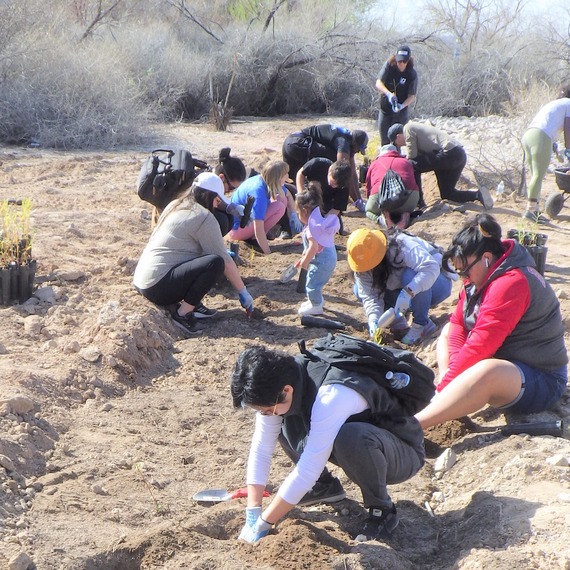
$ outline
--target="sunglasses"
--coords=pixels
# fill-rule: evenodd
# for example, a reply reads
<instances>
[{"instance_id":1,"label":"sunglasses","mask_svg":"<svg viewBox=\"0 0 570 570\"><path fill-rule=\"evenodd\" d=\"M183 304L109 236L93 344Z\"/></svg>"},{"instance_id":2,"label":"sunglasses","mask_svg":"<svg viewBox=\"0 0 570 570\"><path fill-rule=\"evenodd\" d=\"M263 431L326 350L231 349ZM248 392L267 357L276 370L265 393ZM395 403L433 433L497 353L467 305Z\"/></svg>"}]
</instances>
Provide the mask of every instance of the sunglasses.
<instances>
[{"instance_id":1,"label":"sunglasses","mask_svg":"<svg viewBox=\"0 0 570 570\"><path fill-rule=\"evenodd\" d=\"M468 277L469 274L472 268L481 260L483 256L481 255L476 258L473 262L469 264L465 267L461 269L460 270L456 269L456 272L459 277Z\"/></svg>"}]
</instances>

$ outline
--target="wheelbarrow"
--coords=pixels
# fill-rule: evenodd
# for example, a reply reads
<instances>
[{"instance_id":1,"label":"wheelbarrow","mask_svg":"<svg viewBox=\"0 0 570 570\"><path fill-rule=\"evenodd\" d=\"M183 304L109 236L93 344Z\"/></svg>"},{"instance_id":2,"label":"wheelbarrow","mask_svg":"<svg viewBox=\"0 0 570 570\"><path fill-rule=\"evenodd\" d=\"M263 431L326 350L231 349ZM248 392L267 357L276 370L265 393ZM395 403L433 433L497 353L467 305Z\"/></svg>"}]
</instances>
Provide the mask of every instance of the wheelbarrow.
<instances>
[{"instance_id":1,"label":"wheelbarrow","mask_svg":"<svg viewBox=\"0 0 570 570\"><path fill-rule=\"evenodd\" d=\"M567 198L570 193L570 166L562 166L555 169L555 178L557 185L561 192L550 193L545 202L545 211L548 216L555 219L561 211Z\"/></svg>"}]
</instances>

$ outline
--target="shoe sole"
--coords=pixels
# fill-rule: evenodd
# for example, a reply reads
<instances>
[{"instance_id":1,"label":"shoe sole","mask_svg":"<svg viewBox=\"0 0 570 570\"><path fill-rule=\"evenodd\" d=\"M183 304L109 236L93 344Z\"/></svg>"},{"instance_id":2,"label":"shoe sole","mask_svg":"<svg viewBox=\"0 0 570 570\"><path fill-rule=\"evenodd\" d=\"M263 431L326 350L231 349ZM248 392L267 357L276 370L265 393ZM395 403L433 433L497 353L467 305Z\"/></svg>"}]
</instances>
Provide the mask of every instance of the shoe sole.
<instances>
[{"instance_id":1,"label":"shoe sole","mask_svg":"<svg viewBox=\"0 0 570 570\"><path fill-rule=\"evenodd\" d=\"M194 311L194 317L199 320L205 319L209 319L214 317L217 315L217 311L212 314L205 314Z\"/></svg>"},{"instance_id":2,"label":"shoe sole","mask_svg":"<svg viewBox=\"0 0 570 570\"><path fill-rule=\"evenodd\" d=\"M310 506L315 504L324 503L333 503L338 502L346 498L346 492L343 492L333 496L324 498L311 500L306 502L302 502L298 503L298 506Z\"/></svg>"},{"instance_id":3,"label":"shoe sole","mask_svg":"<svg viewBox=\"0 0 570 570\"><path fill-rule=\"evenodd\" d=\"M195 331L191 331L186 327L177 321L173 319L172 320L172 321L176 326L187 334L190 335L200 335L204 332L203 331L202 329L198 329Z\"/></svg>"}]
</instances>

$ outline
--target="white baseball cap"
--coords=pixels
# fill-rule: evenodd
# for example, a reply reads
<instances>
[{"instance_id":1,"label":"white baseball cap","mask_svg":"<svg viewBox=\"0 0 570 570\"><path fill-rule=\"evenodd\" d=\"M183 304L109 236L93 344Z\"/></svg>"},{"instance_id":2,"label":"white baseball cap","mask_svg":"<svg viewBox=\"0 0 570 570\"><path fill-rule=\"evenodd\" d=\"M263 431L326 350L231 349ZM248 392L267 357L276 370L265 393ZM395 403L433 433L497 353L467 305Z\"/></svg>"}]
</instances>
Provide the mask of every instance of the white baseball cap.
<instances>
[{"instance_id":1,"label":"white baseball cap","mask_svg":"<svg viewBox=\"0 0 570 570\"><path fill-rule=\"evenodd\" d=\"M224 186L222 181L219 176L211 172L202 172L196 177L194 181L194 185L206 190L216 193L218 196L225 204L229 204L229 202L226 198L224 194Z\"/></svg>"}]
</instances>

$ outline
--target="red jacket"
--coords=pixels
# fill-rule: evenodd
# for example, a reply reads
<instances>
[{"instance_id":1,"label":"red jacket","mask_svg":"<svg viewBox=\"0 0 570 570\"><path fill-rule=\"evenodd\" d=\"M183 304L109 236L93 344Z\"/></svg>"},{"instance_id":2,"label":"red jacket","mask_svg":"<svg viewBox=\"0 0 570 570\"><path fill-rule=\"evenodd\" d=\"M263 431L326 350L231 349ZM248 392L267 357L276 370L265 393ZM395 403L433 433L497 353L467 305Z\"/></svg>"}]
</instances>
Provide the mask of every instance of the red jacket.
<instances>
[{"instance_id":1,"label":"red jacket","mask_svg":"<svg viewBox=\"0 0 570 570\"><path fill-rule=\"evenodd\" d=\"M372 195L377 193L387 170L390 168L400 175L406 187L410 190L415 191L419 190L415 180L413 167L410 161L395 151L390 150L376 158L370 165L366 177L366 197L368 198Z\"/></svg>"}]
</instances>

